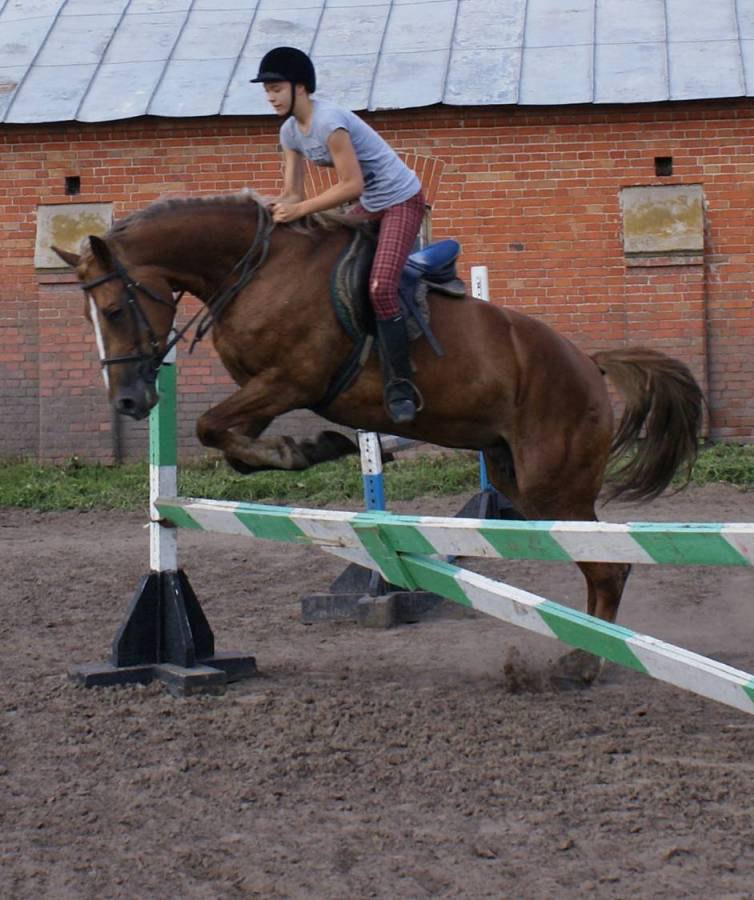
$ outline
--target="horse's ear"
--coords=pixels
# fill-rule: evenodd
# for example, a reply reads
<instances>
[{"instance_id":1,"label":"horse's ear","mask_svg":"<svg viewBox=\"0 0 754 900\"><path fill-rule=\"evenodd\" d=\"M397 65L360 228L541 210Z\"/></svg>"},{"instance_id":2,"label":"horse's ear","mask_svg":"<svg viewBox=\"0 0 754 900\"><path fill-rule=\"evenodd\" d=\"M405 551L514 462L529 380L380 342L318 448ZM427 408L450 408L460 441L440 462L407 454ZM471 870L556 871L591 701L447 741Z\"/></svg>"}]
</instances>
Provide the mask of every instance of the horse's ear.
<instances>
[{"instance_id":1,"label":"horse's ear","mask_svg":"<svg viewBox=\"0 0 754 900\"><path fill-rule=\"evenodd\" d=\"M52 244L51 248L65 263L74 268L78 266L80 262L80 255L57 247Z\"/></svg>"},{"instance_id":2,"label":"horse's ear","mask_svg":"<svg viewBox=\"0 0 754 900\"><path fill-rule=\"evenodd\" d=\"M93 254L96 260L105 268L110 268L112 265L112 261L110 249L103 239L95 235L89 235L88 239Z\"/></svg>"}]
</instances>

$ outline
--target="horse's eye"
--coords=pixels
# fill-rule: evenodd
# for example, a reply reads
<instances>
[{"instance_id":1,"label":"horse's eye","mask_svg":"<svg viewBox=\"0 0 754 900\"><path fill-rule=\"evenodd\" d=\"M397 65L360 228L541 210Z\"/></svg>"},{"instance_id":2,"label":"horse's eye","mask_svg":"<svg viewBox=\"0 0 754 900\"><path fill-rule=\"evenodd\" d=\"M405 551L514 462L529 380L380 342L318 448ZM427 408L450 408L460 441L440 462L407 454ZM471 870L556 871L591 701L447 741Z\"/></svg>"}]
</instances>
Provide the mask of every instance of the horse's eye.
<instances>
[{"instance_id":1,"label":"horse's eye","mask_svg":"<svg viewBox=\"0 0 754 900\"><path fill-rule=\"evenodd\" d=\"M122 307L118 306L113 307L109 307L103 310L103 314L107 321L113 323L117 321L121 317L123 312Z\"/></svg>"}]
</instances>

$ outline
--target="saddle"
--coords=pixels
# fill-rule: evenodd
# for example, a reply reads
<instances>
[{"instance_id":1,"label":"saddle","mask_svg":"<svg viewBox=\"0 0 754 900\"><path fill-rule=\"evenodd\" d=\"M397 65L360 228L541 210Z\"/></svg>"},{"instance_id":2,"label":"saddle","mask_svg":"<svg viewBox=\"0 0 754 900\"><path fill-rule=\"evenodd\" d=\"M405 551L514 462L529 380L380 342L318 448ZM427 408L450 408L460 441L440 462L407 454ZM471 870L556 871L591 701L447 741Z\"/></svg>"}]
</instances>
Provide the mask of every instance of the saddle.
<instances>
[{"instance_id":1,"label":"saddle","mask_svg":"<svg viewBox=\"0 0 754 900\"><path fill-rule=\"evenodd\" d=\"M399 286L399 304L407 325L409 339L413 340L424 334L437 354L442 356L442 351L429 326L430 313L426 298L429 290L456 298L462 298L466 295L465 284L456 274L456 260L461 248L456 241L448 239L434 243L410 255L402 273ZM356 231L352 241L337 260L331 277L331 301L339 322L349 336L356 342L375 333L375 318L368 296L368 284L376 246L375 237L367 231Z\"/></svg>"},{"instance_id":2,"label":"saddle","mask_svg":"<svg viewBox=\"0 0 754 900\"><path fill-rule=\"evenodd\" d=\"M370 355L375 341L375 317L368 296L369 277L376 248L376 234L370 231L361 229L354 232L354 238L337 260L331 275L331 302L339 323L354 342L352 352L333 377L324 395L319 402L310 406L315 413L324 414L330 404L355 381ZM399 304L406 323L409 340L414 340L423 334L436 354L442 356L443 352L429 325L429 308L426 297L429 289L454 298L463 298L466 294L464 282L457 277L455 263L461 246L454 240L442 240L411 254L402 273L399 286Z\"/></svg>"}]
</instances>

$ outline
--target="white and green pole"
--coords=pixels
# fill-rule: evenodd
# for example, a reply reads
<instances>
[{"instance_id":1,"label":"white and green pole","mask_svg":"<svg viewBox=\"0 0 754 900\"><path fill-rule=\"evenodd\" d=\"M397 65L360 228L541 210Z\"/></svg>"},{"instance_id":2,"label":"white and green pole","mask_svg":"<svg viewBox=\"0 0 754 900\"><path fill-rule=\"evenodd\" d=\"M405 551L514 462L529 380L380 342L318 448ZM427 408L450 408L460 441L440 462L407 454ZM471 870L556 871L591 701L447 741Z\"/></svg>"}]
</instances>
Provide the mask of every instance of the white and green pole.
<instances>
[{"instance_id":1,"label":"white and green pole","mask_svg":"<svg viewBox=\"0 0 754 900\"><path fill-rule=\"evenodd\" d=\"M177 497L177 444L176 383L177 379L176 348L173 347L163 362L157 377L157 388L159 401L150 413L149 428L150 498L150 569L154 572L177 572L177 533L175 528L165 526L155 505L158 498Z\"/></svg>"},{"instance_id":2,"label":"white and green pole","mask_svg":"<svg viewBox=\"0 0 754 900\"><path fill-rule=\"evenodd\" d=\"M377 569L387 583L434 592L455 602L586 651L661 680L754 714L754 675L684 649L569 608L536 595L429 556L447 555L558 560L604 560L656 564L754 566L754 524L681 524L637 523L626 525L595 522L521 522L403 516L392 516L383 512L360 513L267 506L259 504L180 498L159 501L160 513L177 527L320 546L326 551L356 564Z\"/></svg>"}]
</instances>

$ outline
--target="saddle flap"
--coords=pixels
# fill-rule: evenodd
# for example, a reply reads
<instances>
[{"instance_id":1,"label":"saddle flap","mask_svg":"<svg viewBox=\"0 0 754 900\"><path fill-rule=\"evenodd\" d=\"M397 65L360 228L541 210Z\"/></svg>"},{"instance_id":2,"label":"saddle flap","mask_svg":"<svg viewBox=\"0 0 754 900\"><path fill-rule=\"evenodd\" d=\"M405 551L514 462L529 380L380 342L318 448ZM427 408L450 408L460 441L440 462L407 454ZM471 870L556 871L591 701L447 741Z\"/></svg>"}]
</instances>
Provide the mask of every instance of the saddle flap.
<instances>
[{"instance_id":1,"label":"saddle flap","mask_svg":"<svg viewBox=\"0 0 754 900\"><path fill-rule=\"evenodd\" d=\"M401 275L399 289L400 307L407 321L409 338L414 341L421 333L428 337L436 352L442 353L429 330L429 308L426 298L428 289L456 298L462 298L466 294L464 282L458 278L455 269L455 262L461 248L457 241L448 239L432 244L410 255ZM346 332L354 340L359 340L363 335L374 331L374 315L368 300L368 282L375 249L375 241L371 235L356 231L352 240L337 261L332 274L331 289L331 300L338 319Z\"/></svg>"},{"instance_id":2,"label":"saddle flap","mask_svg":"<svg viewBox=\"0 0 754 900\"><path fill-rule=\"evenodd\" d=\"M347 334L354 340L359 340L365 333L373 332L373 314L368 299L368 282L376 245L373 237L357 229L352 240L336 262L331 279L331 301L337 317Z\"/></svg>"}]
</instances>

